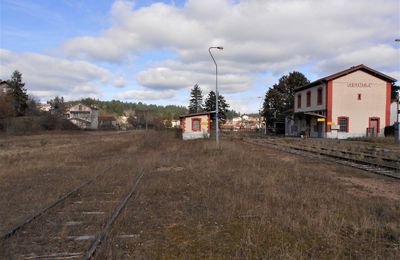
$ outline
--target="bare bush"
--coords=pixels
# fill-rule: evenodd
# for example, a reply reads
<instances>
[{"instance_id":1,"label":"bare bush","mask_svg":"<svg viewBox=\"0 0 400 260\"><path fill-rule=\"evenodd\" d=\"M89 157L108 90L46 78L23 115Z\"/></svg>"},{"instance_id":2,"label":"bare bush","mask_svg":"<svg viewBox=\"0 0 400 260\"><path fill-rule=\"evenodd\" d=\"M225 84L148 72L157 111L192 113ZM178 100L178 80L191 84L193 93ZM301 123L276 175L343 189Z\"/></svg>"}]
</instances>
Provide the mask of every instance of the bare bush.
<instances>
[{"instance_id":1,"label":"bare bush","mask_svg":"<svg viewBox=\"0 0 400 260\"><path fill-rule=\"evenodd\" d=\"M1 93L0 94L0 120L11 117L15 116L15 110L13 104L13 100L11 96Z\"/></svg>"},{"instance_id":2,"label":"bare bush","mask_svg":"<svg viewBox=\"0 0 400 260\"><path fill-rule=\"evenodd\" d=\"M40 116L32 116L16 117L0 120L1 129L8 134L23 134L36 133L41 131L58 130L76 130L79 128L68 120L61 117L52 115L48 113Z\"/></svg>"}]
</instances>

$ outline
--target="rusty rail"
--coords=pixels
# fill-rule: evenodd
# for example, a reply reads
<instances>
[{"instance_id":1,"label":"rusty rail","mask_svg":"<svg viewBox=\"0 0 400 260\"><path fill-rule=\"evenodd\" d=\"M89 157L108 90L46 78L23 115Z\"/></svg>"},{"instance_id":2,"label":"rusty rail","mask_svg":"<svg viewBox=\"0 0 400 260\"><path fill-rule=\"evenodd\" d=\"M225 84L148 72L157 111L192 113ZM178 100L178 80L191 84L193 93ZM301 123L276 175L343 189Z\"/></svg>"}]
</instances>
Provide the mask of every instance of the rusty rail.
<instances>
[{"instance_id":1,"label":"rusty rail","mask_svg":"<svg viewBox=\"0 0 400 260\"><path fill-rule=\"evenodd\" d=\"M87 260L92 258L94 255L98 247L107 237L110 231L113 224L124 208L129 200L135 192L141 180L145 173L143 171L140 176L137 179L133 187L132 188L117 207L111 217L107 222L107 223L103 229L100 233L95 239L87 251L83 259Z\"/></svg>"},{"instance_id":2,"label":"rusty rail","mask_svg":"<svg viewBox=\"0 0 400 260\"><path fill-rule=\"evenodd\" d=\"M258 143L253 141L243 140L242 141L249 144L256 145L264 147L268 146L289 153L311 157L322 156L329 159L334 162L343 165L359 169L381 175L396 179L400 179L400 169L396 167L385 165L379 164L374 162L370 162L363 160L352 158L347 157L339 155L334 155L324 151L312 150L303 147L291 145L287 145L279 144L272 142L263 139L263 143ZM379 157L376 158L379 159Z\"/></svg>"},{"instance_id":3,"label":"rusty rail","mask_svg":"<svg viewBox=\"0 0 400 260\"><path fill-rule=\"evenodd\" d=\"M6 240L13 236L14 235L21 229L25 226L30 223L49 210L53 208L57 205L64 201L68 198L72 196L85 187L91 184L99 177L115 166L117 162L107 167L93 178L90 180L83 183L74 189L62 195L57 199L53 202L51 203L47 206L34 213L26 219L20 223L11 228L11 229L0 237L2 240Z\"/></svg>"}]
</instances>

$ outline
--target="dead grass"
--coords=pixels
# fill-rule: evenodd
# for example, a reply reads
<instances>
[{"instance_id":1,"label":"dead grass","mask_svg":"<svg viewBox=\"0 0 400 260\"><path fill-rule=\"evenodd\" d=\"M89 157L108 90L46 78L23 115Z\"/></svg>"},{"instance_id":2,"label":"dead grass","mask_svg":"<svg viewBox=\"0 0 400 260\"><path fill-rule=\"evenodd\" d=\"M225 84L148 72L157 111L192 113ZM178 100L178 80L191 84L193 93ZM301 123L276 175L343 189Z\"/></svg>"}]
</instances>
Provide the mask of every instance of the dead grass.
<instances>
[{"instance_id":1,"label":"dead grass","mask_svg":"<svg viewBox=\"0 0 400 260\"><path fill-rule=\"evenodd\" d=\"M143 259L242 258L250 259L259 258L400 258L400 183L392 180L367 174L361 171L292 155L278 151L256 147L239 141L223 139L221 148L217 149L212 141L201 141L182 142L170 133L150 132L145 135L107 133L103 134L63 135L50 139L46 136L38 136L9 140L1 140L0 145L9 152L0 151L0 166L7 171L0 174L1 196L13 199L13 203L25 201L20 188L16 191L11 184L24 186L37 204L45 204L47 196L34 194L39 188L50 192L52 199L58 192L92 175L90 168L102 167L124 152L131 152L134 159L123 161L120 170L139 169L146 172L138 191L115 224L111 236L96 255L97 259ZM14 206L5 200L1 200L2 209L10 207L12 213L1 211L2 216L10 223L32 207L27 203ZM17 162L21 156L25 156L34 166L20 166ZM110 181L110 188L122 186L115 171L115 184ZM73 171L66 165L71 161L82 164ZM53 172L58 175L40 176L44 172ZM46 185L43 181L53 179ZM80 155L72 155L71 150Z\"/></svg>"},{"instance_id":2,"label":"dead grass","mask_svg":"<svg viewBox=\"0 0 400 260\"><path fill-rule=\"evenodd\" d=\"M216 149L213 142L203 141L185 142L169 140L164 140L157 151L152 154L152 162L148 162L148 173L143 182L138 197L132 201L114 228L113 235L110 242L97 257L120 258L225 258L394 258L399 257L400 228L399 183L385 179L366 175L362 172L343 167L338 167L285 154L272 150L259 149L236 141L223 141L222 149ZM389 196L384 193L374 192L364 196L357 196L341 178L348 175L357 180L359 175L373 184L391 187L393 194ZM351 188L365 192L373 186L359 185ZM130 234L133 239L119 238L123 234ZM159 172L159 165L171 171ZM184 171L173 171L177 167L183 167ZM173 154L167 150L176 150Z\"/></svg>"},{"instance_id":3,"label":"dead grass","mask_svg":"<svg viewBox=\"0 0 400 260\"><path fill-rule=\"evenodd\" d=\"M93 177L108 166L117 158L125 152L131 145L139 140L131 134L92 133L87 132L78 134L74 133L61 134L8 137L0 139L0 209L0 231L0 235L36 211L46 206L62 194L71 190L85 181Z\"/></svg>"}]
</instances>

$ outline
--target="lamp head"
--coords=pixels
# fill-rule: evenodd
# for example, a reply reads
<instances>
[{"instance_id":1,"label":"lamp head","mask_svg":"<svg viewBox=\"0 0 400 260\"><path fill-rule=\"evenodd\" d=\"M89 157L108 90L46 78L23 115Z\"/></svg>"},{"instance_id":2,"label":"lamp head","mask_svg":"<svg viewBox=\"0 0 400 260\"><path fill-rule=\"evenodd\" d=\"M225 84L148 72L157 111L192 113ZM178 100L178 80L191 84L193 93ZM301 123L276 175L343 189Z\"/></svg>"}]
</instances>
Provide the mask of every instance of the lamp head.
<instances>
[{"instance_id":1,"label":"lamp head","mask_svg":"<svg viewBox=\"0 0 400 260\"><path fill-rule=\"evenodd\" d=\"M225 49L221 46L218 46L217 49L221 50Z\"/></svg>"}]
</instances>

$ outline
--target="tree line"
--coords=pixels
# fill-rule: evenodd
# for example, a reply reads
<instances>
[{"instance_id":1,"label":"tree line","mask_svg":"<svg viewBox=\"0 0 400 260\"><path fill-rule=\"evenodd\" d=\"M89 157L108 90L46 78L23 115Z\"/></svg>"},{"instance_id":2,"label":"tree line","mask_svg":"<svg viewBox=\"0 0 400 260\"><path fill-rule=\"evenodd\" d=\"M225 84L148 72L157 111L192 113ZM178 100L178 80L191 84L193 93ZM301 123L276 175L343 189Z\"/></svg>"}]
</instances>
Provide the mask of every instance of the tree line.
<instances>
[{"instance_id":1,"label":"tree line","mask_svg":"<svg viewBox=\"0 0 400 260\"><path fill-rule=\"evenodd\" d=\"M89 98L85 98L78 100L68 101L64 101L63 97L56 96L55 98L48 101L47 103L50 104L52 108L61 109L65 107L81 103L87 106L91 107L95 107L106 113L113 114L119 116L128 115L137 111L145 111L150 114L156 115L166 120L170 120L179 119L180 115L187 113L187 108L183 106L171 105L162 106L162 105L149 104L145 104L141 102L136 103L130 102L124 102L117 100L106 101L102 101L98 99Z\"/></svg>"}]
</instances>

